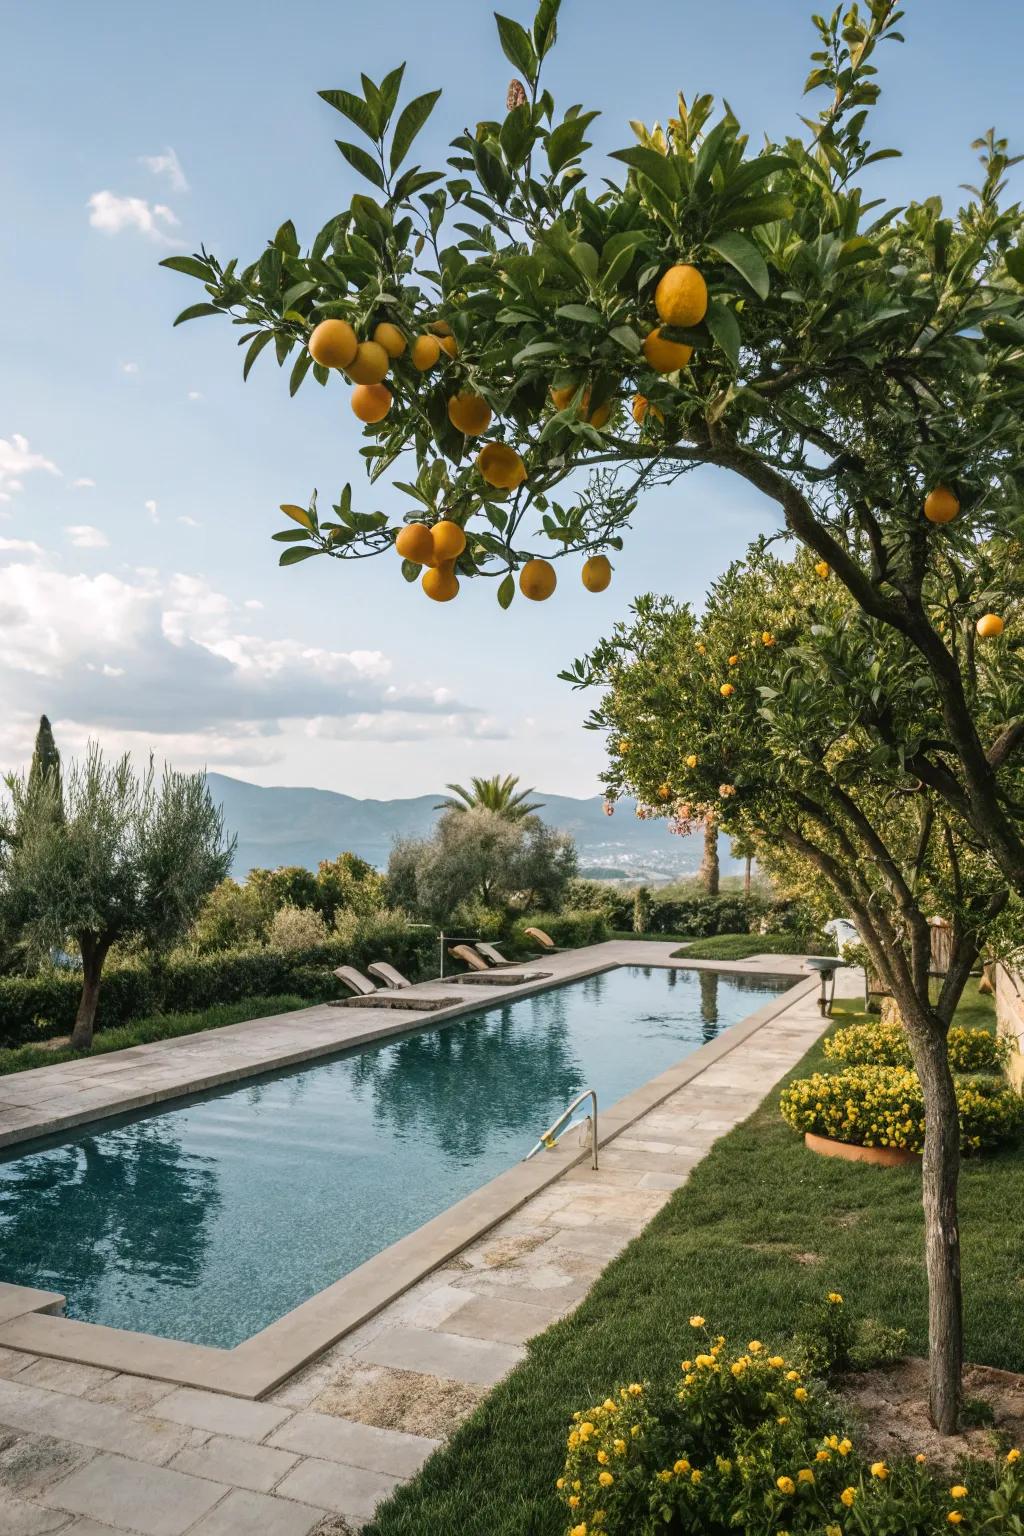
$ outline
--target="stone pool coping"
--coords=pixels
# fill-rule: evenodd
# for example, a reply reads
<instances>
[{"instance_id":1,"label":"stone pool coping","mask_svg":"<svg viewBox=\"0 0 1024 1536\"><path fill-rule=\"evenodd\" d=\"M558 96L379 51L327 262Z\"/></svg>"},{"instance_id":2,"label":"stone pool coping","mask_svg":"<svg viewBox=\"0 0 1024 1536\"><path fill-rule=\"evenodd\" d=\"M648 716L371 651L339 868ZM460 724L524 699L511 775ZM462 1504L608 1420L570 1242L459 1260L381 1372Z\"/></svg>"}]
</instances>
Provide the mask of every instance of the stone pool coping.
<instances>
[{"instance_id":1,"label":"stone pool coping","mask_svg":"<svg viewBox=\"0 0 1024 1536\"><path fill-rule=\"evenodd\" d=\"M518 1163L231 1350L220 1349L63 1318L61 1295L0 1283L0 1346L252 1399L263 1397L351 1330L368 1320L430 1272L519 1209L524 1203L590 1155L588 1150L562 1145L539 1159ZM600 1113L600 1145L605 1147L632 1124L793 1005L818 991L817 975L798 981L799 957L785 957L787 964L716 963L707 966L671 960L672 944L616 941L551 957L552 975L542 983L497 989L490 1005L623 966L636 965L793 977L796 984ZM125 1103L120 1094L105 1108L81 1106L65 1124L72 1126L240 1078L286 1066L479 1011L478 996L449 1010L378 1023L273 1059L185 1087L164 1084ZM266 1020L208 1033L218 1036L245 1028L256 1031ZM17 1141L64 1128L51 1124L13 1139ZM300 1014L347 1014L350 1020L355 1010L311 1009ZM118 1054L122 1057L154 1047L136 1047ZM297 1021L299 1013L268 1022ZM160 1042L171 1048L181 1041ZM36 1071L62 1071L60 1066Z\"/></svg>"}]
</instances>

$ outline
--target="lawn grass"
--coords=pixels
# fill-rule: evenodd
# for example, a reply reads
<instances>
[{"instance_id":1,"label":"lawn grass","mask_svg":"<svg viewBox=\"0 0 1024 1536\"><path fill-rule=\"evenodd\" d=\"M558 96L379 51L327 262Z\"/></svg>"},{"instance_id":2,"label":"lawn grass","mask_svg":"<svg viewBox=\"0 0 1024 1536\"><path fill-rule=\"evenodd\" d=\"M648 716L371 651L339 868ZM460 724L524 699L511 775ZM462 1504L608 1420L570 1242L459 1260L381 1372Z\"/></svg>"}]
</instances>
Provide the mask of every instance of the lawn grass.
<instances>
[{"instance_id":1,"label":"lawn grass","mask_svg":"<svg viewBox=\"0 0 1024 1536\"><path fill-rule=\"evenodd\" d=\"M68 1061L103 1055L133 1046L195 1033L251 1019L261 1018L310 1006L309 1002L293 994L246 999L233 1003L216 1005L201 1012L152 1015L125 1026L98 1032L89 1052L74 1052L67 1048L49 1049L41 1045L29 1044L13 1048L0 1049L0 1076Z\"/></svg>"},{"instance_id":2,"label":"lawn grass","mask_svg":"<svg viewBox=\"0 0 1024 1536\"><path fill-rule=\"evenodd\" d=\"M526 1360L499 1386L415 1479L384 1504L363 1536L448 1536L564 1536L565 1516L552 1487L561 1470L567 1423L573 1410L603 1399L617 1384L647 1378L672 1381L693 1340L687 1318L698 1312L733 1340L785 1345L805 1303L838 1288L854 1313L907 1329L909 1352L925 1353L927 1322L919 1168L882 1169L812 1155L780 1119L776 1088L749 1120L721 1139L645 1231L605 1270L577 1312L532 1341ZM1024 1184L1024 1149L966 1163L960 1180L967 1359L1013 1370L1024 1370L1024 1231L1020 1218L1020 1192ZM991 1002L974 998L957 1021L972 1024L991 1020ZM785 1081L828 1065L817 1044ZM846 1004L833 1023L864 1022L868 1016Z\"/></svg>"},{"instance_id":3,"label":"lawn grass","mask_svg":"<svg viewBox=\"0 0 1024 1536\"><path fill-rule=\"evenodd\" d=\"M812 941L805 935L783 934L754 934L744 933L720 935L692 941L671 958L718 960L742 960L758 954L807 954L807 944Z\"/></svg>"}]
</instances>

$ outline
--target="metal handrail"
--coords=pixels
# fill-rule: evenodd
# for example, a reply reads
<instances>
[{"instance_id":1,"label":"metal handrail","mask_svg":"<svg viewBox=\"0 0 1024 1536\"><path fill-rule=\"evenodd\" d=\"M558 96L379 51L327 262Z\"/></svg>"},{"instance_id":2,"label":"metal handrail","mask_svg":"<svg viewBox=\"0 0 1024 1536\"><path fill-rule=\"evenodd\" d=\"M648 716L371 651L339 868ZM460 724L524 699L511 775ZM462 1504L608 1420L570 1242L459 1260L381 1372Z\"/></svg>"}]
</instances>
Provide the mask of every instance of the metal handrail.
<instances>
[{"instance_id":1,"label":"metal handrail","mask_svg":"<svg viewBox=\"0 0 1024 1536\"><path fill-rule=\"evenodd\" d=\"M523 1160L529 1160L543 1149L553 1150L561 1138L554 1134L570 1117L575 1109L587 1098L592 1099L592 1113L589 1117L591 1128L592 1168L596 1171L598 1167L598 1111L596 1091L589 1087L581 1092L542 1135L539 1140ZM562 1137L577 1124L585 1124L585 1120L570 1123L562 1133Z\"/></svg>"}]
</instances>

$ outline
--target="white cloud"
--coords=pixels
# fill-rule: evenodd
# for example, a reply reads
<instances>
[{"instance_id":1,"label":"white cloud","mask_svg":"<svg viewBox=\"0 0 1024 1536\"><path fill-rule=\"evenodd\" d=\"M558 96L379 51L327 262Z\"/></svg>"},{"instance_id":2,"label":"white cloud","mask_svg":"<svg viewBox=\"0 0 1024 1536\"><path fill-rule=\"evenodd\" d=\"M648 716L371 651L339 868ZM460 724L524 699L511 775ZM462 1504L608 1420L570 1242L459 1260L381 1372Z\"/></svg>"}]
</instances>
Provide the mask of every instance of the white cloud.
<instances>
[{"instance_id":1,"label":"white cloud","mask_svg":"<svg viewBox=\"0 0 1024 1536\"><path fill-rule=\"evenodd\" d=\"M64 529L70 541L75 548L92 549L106 548L109 543L107 536L99 529L90 525L69 525Z\"/></svg>"},{"instance_id":2,"label":"white cloud","mask_svg":"<svg viewBox=\"0 0 1024 1536\"><path fill-rule=\"evenodd\" d=\"M131 196L121 196L106 189L92 194L88 201L89 225L111 236L132 228L152 240L165 242L169 240L168 230L178 226L179 221L171 209L163 204L150 205L147 200Z\"/></svg>"},{"instance_id":3,"label":"white cloud","mask_svg":"<svg viewBox=\"0 0 1024 1536\"><path fill-rule=\"evenodd\" d=\"M256 611L262 610L264 606L263 602L257 599L246 599L243 605L245 609Z\"/></svg>"},{"instance_id":4,"label":"white cloud","mask_svg":"<svg viewBox=\"0 0 1024 1536\"><path fill-rule=\"evenodd\" d=\"M139 372L139 366L136 362L130 361L121 363L121 372L127 375L137 375Z\"/></svg>"},{"instance_id":5,"label":"white cloud","mask_svg":"<svg viewBox=\"0 0 1024 1536\"><path fill-rule=\"evenodd\" d=\"M187 399L194 402L202 400L205 398L202 392L195 390L188 391Z\"/></svg>"},{"instance_id":6,"label":"white cloud","mask_svg":"<svg viewBox=\"0 0 1024 1536\"><path fill-rule=\"evenodd\" d=\"M42 547L33 541L23 540L15 538L11 539L0 537L0 553L14 553L29 554L40 557L43 553Z\"/></svg>"},{"instance_id":7,"label":"white cloud","mask_svg":"<svg viewBox=\"0 0 1024 1536\"><path fill-rule=\"evenodd\" d=\"M79 477L73 481L72 486L80 489L91 488L95 488L96 483L93 479L86 477Z\"/></svg>"},{"instance_id":8,"label":"white cloud","mask_svg":"<svg viewBox=\"0 0 1024 1536\"><path fill-rule=\"evenodd\" d=\"M154 524L158 523L159 519L157 507L157 501L150 499L144 503L145 508Z\"/></svg>"},{"instance_id":9,"label":"white cloud","mask_svg":"<svg viewBox=\"0 0 1024 1536\"><path fill-rule=\"evenodd\" d=\"M42 470L59 477L61 472L55 464L43 455L32 450L28 440L21 434L15 432L9 440L0 438L0 501L9 502L13 494L23 489L23 477L31 472Z\"/></svg>"},{"instance_id":10,"label":"white cloud","mask_svg":"<svg viewBox=\"0 0 1024 1536\"><path fill-rule=\"evenodd\" d=\"M157 176L165 176L174 190L184 192L189 191L189 184L175 150L169 146L162 154L140 157L140 162L152 173Z\"/></svg>"},{"instance_id":11,"label":"white cloud","mask_svg":"<svg viewBox=\"0 0 1024 1536\"><path fill-rule=\"evenodd\" d=\"M177 518L177 522L184 526L192 528L198 528L202 526L200 522L188 515L182 515Z\"/></svg>"}]
</instances>

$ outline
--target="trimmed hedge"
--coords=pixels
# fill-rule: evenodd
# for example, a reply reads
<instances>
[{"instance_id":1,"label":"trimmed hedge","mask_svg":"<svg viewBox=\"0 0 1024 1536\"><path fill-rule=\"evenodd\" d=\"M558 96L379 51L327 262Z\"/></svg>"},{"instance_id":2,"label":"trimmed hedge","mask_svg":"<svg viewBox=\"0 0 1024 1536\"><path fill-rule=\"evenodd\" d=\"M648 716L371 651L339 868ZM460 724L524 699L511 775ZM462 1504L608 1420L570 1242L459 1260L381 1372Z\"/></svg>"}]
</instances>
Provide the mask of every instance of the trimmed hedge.
<instances>
[{"instance_id":1,"label":"trimmed hedge","mask_svg":"<svg viewBox=\"0 0 1024 1536\"><path fill-rule=\"evenodd\" d=\"M538 945L524 932L527 927L536 927L547 933L559 948L570 948L603 942L609 938L610 930L606 913L602 910L572 910L560 914L550 913L531 914L516 920L512 932L513 941L517 948L536 952Z\"/></svg>"},{"instance_id":2,"label":"trimmed hedge","mask_svg":"<svg viewBox=\"0 0 1024 1536\"><path fill-rule=\"evenodd\" d=\"M650 892L649 916L645 913L645 932L652 934L686 934L697 938L712 937L722 934L757 932L763 927L773 932L806 930L811 925L807 911L801 903L789 901L769 901L760 897L729 893L714 897L698 894L685 897L666 897ZM634 928L636 895L610 891L601 902L612 927L622 931Z\"/></svg>"}]
</instances>

